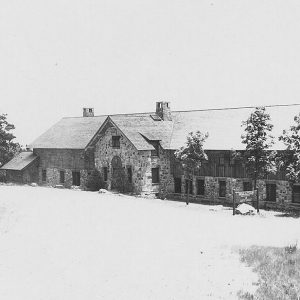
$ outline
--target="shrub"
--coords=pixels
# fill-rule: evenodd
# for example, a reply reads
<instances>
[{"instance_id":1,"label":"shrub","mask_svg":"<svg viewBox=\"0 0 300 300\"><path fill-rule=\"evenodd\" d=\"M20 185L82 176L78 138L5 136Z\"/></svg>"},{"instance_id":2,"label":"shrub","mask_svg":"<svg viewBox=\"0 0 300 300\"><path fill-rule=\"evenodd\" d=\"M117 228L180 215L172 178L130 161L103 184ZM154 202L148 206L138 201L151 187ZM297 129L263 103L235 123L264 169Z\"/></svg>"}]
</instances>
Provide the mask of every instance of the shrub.
<instances>
[{"instance_id":1,"label":"shrub","mask_svg":"<svg viewBox=\"0 0 300 300\"><path fill-rule=\"evenodd\" d=\"M4 182L5 184L6 180L6 176L5 171L0 171L0 182Z\"/></svg>"},{"instance_id":2,"label":"shrub","mask_svg":"<svg viewBox=\"0 0 300 300\"><path fill-rule=\"evenodd\" d=\"M101 174L98 170L95 169L88 175L86 185L87 190L92 191L97 191L100 189L105 187L105 184L103 178Z\"/></svg>"}]
</instances>

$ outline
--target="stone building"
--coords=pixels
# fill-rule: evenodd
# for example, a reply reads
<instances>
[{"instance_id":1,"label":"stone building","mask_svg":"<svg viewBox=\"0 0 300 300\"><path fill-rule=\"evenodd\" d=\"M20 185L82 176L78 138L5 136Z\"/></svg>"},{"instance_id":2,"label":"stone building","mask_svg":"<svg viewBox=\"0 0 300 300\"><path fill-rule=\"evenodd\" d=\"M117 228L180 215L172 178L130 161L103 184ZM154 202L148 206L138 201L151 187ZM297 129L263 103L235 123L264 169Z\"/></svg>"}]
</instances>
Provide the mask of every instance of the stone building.
<instances>
[{"instance_id":1,"label":"stone building","mask_svg":"<svg viewBox=\"0 0 300 300\"><path fill-rule=\"evenodd\" d=\"M35 140L31 145L35 166L34 171L29 168L30 163L24 160L24 165L29 170L26 181L33 181L43 185L61 186L70 187L75 185L85 188L86 181L93 168L99 170L108 189L123 191L129 191L140 194L150 194L177 199L183 199L187 193L188 181L191 180L190 199L195 202L208 202L221 203L232 202L233 190L244 191L252 188L252 183L245 171L245 167L232 159L230 149L243 150L244 146L241 142L242 127L241 122L247 119L254 108L197 110L191 111L171 111L170 102L157 102L155 111L148 113L140 113L103 116L94 116L93 108L83 108L83 117L76 117L64 118ZM188 133L197 130L210 133L205 145L209 159L192 178L188 178L174 158L174 151L184 144ZM282 171L277 174L259 181L260 196L262 205L282 207L300 204L300 185L290 185ZM282 106L268 108L274 127L273 134L277 137L292 124L294 115L296 115L295 107ZM280 151L284 146L278 142L273 146ZM10 173L7 180L13 180L14 174ZM13 161L1 168L6 170Z\"/></svg>"}]
</instances>

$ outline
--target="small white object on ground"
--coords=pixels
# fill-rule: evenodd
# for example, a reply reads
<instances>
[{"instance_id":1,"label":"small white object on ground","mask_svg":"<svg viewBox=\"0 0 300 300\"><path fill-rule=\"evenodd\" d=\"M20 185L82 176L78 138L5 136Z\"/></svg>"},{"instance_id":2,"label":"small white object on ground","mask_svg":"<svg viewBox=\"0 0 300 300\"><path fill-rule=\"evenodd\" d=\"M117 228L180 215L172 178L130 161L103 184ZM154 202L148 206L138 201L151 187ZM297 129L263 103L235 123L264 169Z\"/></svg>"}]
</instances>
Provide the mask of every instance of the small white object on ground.
<instances>
[{"instance_id":1,"label":"small white object on ground","mask_svg":"<svg viewBox=\"0 0 300 300\"><path fill-rule=\"evenodd\" d=\"M256 211L254 207L248 204L244 203L241 204L237 206L239 207L236 208L236 212L239 214L246 215L255 215L256 213Z\"/></svg>"},{"instance_id":2,"label":"small white object on ground","mask_svg":"<svg viewBox=\"0 0 300 300\"><path fill-rule=\"evenodd\" d=\"M212 211L219 211L223 210L223 205L216 205L214 206L208 210Z\"/></svg>"},{"instance_id":3,"label":"small white object on ground","mask_svg":"<svg viewBox=\"0 0 300 300\"><path fill-rule=\"evenodd\" d=\"M101 189L97 192L100 193L111 194L111 192L107 191L109 190L103 189Z\"/></svg>"},{"instance_id":4,"label":"small white object on ground","mask_svg":"<svg viewBox=\"0 0 300 300\"><path fill-rule=\"evenodd\" d=\"M36 187L37 185L37 183L31 183L32 188L33 187Z\"/></svg>"}]
</instances>

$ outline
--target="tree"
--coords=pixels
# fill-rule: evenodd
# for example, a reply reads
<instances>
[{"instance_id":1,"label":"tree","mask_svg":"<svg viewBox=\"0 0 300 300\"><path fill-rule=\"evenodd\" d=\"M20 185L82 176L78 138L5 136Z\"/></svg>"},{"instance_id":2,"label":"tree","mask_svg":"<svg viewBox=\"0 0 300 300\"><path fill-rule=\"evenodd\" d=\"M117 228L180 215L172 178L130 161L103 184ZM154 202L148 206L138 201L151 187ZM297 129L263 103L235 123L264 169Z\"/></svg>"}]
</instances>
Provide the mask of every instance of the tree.
<instances>
[{"instance_id":1,"label":"tree","mask_svg":"<svg viewBox=\"0 0 300 300\"><path fill-rule=\"evenodd\" d=\"M276 152L270 150L270 149L274 143L274 138L271 133L273 126L270 122L271 120L270 115L266 112L265 107L256 107L254 111L247 120L242 122L242 124L245 128L245 133L242 137L242 143L246 144L246 148L244 153L243 158L245 162L247 172L251 177L254 181L254 189L257 190L257 179L264 178L267 174L276 172L276 167L275 160ZM258 202L257 204L257 210L258 208Z\"/></svg>"},{"instance_id":2,"label":"tree","mask_svg":"<svg viewBox=\"0 0 300 300\"><path fill-rule=\"evenodd\" d=\"M286 147L286 151L282 152L279 156L278 163L279 163L279 167L284 168L286 172L286 176L290 182L299 182L300 180L300 123L300 113L294 117L295 124L291 126L289 130L283 130L283 134L278 139L283 142Z\"/></svg>"},{"instance_id":3,"label":"tree","mask_svg":"<svg viewBox=\"0 0 300 300\"><path fill-rule=\"evenodd\" d=\"M21 148L19 144L12 141L16 138L15 137L15 136L10 132L16 128L13 124L8 123L6 114L0 114L0 166L4 165L6 163L17 153L21 151Z\"/></svg>"},{"instance_id":4,"label":"tree","mask_svg":"<svg viewBox=\"0 0 300 300\"><path fill-rule=\"evenodd\" d=\"M193 131L188 134L186 144L180 148L175 152L175 156L180 162L185 172L193 176L195 169L199 169L203 160L207 160L208 159L207 155L203 149L203 145L208 137L208 133L202 134L199 130L194 135ZM188 206L189 202L190 180L188 180L187 197L186 203Z\"/></svg>"}]
</instances>

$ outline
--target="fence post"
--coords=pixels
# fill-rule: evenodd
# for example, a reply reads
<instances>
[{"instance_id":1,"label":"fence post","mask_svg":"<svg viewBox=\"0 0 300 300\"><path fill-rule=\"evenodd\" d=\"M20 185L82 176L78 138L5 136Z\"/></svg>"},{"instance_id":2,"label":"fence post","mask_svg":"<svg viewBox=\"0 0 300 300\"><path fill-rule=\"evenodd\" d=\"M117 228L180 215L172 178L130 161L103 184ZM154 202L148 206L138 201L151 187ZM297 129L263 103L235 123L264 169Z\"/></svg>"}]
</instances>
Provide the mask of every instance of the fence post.
<instances>
[{"instance_id":1,"label":"fence post","mask_svg":"<svg viewBox=\"0 0 300 300\"><path fill-rule=\"evenodd\" d=\"M235 190L233 190L233 215L235 215Z\"/></svg>"},{"instance_id":2,"label":"fence post","mask_svg":"<svg viewBox=\"0 0 300 300\"><path fill-rule=\"evenodd\" d=\"M258 187L256 191L257 203L257 213L259 213L259 198Z\"/></svg>"}]
</instances>

